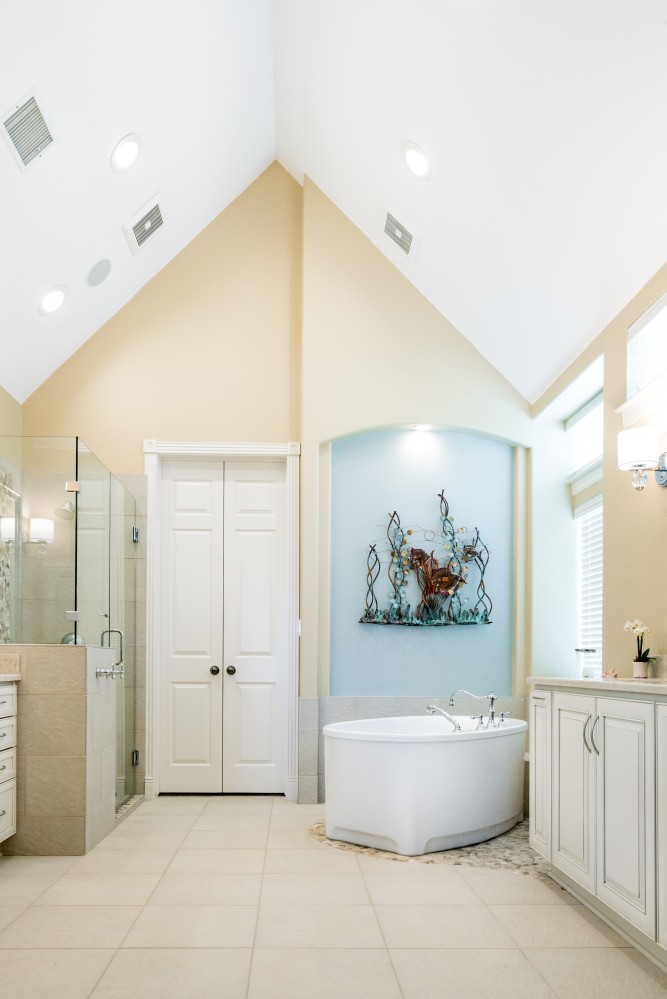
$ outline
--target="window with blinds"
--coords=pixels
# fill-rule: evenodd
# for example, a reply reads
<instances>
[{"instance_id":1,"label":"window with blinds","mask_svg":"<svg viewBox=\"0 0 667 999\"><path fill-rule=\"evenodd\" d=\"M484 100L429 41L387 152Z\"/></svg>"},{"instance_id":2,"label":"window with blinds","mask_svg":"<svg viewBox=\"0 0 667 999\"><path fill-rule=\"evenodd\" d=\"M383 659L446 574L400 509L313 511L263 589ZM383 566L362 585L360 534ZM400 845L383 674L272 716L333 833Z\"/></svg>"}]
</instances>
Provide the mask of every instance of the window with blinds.
<instances>
[{"instance_id":1,"label":"window with blinds","mask_svg":"<svg viewBox=\"0 0 667 999\"><path fill-rule=\"evenodd\" d=\"M601 463L603 455L603 397L601 392L594 398L565 421L566 438L568 450L568 473L571 479L577 478L594 465Z\"/></svg>"},{"instance_id":2,"label":"window with blinds","mask_svg":"<svg viewBox=\"0 0 667 999\"><path fill-rule=\"evenodd\" d=\"M603 565L603 505L601 496L580 507L575 512L577 535L578 569L578 648L595 649L595 653L588 653L585 658L586 665L601 671L602 657Z\"/></svg>"},{"instance_id":3,"label":"window with blinds","mask_svg":"<svg viewBox=\"0 0 667 999\"><path fill-rule=\"evenodd\" d=\"M629 328L627 350L627 399L631 398L650 386L657 378L667 373L667 294L663 294L643 316Z\"/></svg>"}]
</instances>

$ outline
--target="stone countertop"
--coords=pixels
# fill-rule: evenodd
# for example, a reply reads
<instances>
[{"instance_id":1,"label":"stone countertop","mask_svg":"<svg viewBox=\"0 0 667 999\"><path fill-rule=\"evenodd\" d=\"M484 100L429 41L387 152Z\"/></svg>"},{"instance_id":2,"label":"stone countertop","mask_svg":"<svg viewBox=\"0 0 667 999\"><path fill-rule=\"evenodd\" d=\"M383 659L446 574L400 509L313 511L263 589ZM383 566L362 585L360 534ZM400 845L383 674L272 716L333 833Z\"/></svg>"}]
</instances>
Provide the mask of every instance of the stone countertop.
<instances>
[{"instance_id":1,"label":"stone countertop","mask_svg":"<svg viewBox=\"0 0 667 999\"><path fill-rule=\"evenodd\" d=\"M602 691L612 691L618 693L634 693L667 695L667 678L655 679L644 679L622 678L582 679L570 677L529 677L526 682L530 686L569 688L576 690L593 692Z\"/></svg>"},{"instance_id":2,"label":"stone countertop","mask_svg":"<svg viewBox=\"0 0 667 999\"><path fill-rule=\"evenodd\" d=\"M17 682L21 680L21 675L17 673L0 673L0 683L11 682Z\"/></svg>"}]
</instances>

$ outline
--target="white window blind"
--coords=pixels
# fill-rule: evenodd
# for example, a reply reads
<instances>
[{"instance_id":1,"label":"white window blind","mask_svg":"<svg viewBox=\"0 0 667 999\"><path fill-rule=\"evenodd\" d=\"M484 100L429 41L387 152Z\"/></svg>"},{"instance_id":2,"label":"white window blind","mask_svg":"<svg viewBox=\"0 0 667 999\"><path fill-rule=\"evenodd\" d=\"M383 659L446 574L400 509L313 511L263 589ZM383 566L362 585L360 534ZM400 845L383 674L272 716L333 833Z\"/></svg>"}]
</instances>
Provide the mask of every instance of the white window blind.
<instances>
[{"instance_id":1,"label":"white window blind","mask_svg":"<svg viewBox=\"0 0 667 999\"><path fill-rule=\"evenodd\" d=\"M659 298L643 316L629 328L627 350L627 398L629 399L648 387L658 377L667 372L667 293Z\"/></svg>"},{"instance_id":2,"label":"white window blind","mask_svg":"<svg viewBox=\"0 0 667 999\"><path fill-rule=\"evenodd\" d=\"M575 515L576 519L578 564L578 607L579 611L578 632L578 647L597 650L586 656L586 664L601 670L602 658L603 563L603 506L601 497L597 497L578 509Z\"/></svg>"}]
</instances>

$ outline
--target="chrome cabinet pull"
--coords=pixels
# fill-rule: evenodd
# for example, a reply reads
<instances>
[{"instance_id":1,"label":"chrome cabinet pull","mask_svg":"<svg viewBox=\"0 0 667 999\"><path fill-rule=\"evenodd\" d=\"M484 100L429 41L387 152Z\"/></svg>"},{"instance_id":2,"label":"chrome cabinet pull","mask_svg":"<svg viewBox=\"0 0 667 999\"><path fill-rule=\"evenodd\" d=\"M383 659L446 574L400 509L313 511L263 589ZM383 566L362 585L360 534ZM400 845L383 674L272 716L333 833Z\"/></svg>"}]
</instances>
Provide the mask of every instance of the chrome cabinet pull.
<instances>
[{"instance_id":1,"label":"chrome cabinet pull","mask_svg":"<svg viewBox=\"0 0 667 999\"><path fill-rule=\"evenodd\" d=\"M583 730L583 738L584 744L590 755L591 751L591 748L587 740L586 735L586 731L590 722L592 717L590 713L589 713L586 720Z\"/></svg>"},{"instance_id":2,"label":"chrome cabinet pull","mask_svg":"<svg viewBox=\"0 0 667 999\"><path fill-rule=\"evenodd\" d=\"M599 721L599 715L596 717L590 732L590 738L591 744L595 752L599 757L600 753L599 750L595 743L594 736L595 730L597 725Z\"/></svg>"}]
</instances>

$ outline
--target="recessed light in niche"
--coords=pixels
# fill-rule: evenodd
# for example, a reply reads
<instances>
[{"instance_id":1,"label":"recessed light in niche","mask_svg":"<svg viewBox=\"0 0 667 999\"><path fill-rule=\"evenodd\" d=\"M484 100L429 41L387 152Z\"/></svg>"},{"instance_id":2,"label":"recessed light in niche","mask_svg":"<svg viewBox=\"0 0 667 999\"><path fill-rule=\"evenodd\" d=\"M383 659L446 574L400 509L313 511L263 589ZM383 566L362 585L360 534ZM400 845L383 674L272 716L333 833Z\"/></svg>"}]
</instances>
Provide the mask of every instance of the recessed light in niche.
<instances>
[{"instance_id":1,"label":"recessed light in niche","mask_svg":"<svg viewBox=\"0 0 667 999\"><path fill-rule=\"evenodd\" d=\"M49 289L41 298L38 305L38 310L41 315L48 316L59 310L65 302L67 295L67 288L63 285L56 285Z\"/></svg>"},{"instance_id":2,"label":"recessed light in niche","mask_svg":"<svg viewBox=\"0 0 667 999\"><path fill-rule=\"evenodd\" d=\"M431 176L431 167L428 159L425 153L418 145L413 142L405 142L402 147L402 153L406 164L411 174L418 179L423 180L428 180Z\"/></svg>"},{"instance_id":3,"label":"recessed light in niche","mask_svg":"<svg viewBox=\"0 0 667 999\"><path fill-rule=\"evenodd\" d=\"M117 143L112 152L110 160L111 169L115 172L120 173L130 168L136 161L139 155L141 148L141 140L139 135L134 132L125 136Z\"/></svg>"},{"instance_id":4,"label":"recessed light in niche","mask_svg":"<svg viewBox=\"0 0 667 999\"><path fill-rule=\"evenodd\" d=\"M105 281L111 270L111 261L107 259L100 259L91 269L87 278L87 282L90 287L96 287Z\"/></svg>"}]
</instances>

